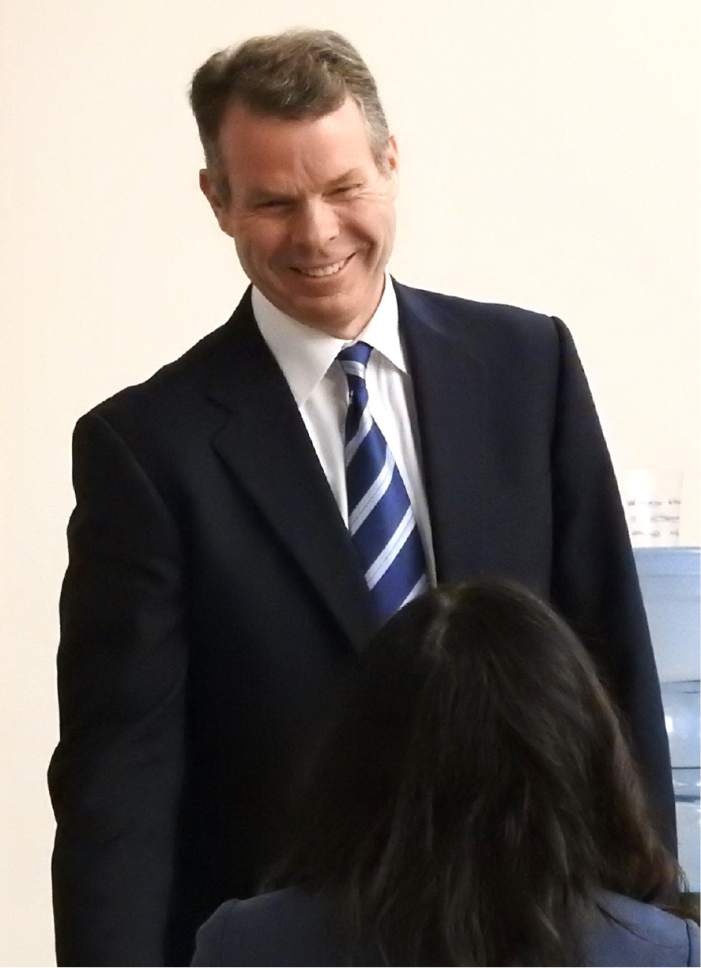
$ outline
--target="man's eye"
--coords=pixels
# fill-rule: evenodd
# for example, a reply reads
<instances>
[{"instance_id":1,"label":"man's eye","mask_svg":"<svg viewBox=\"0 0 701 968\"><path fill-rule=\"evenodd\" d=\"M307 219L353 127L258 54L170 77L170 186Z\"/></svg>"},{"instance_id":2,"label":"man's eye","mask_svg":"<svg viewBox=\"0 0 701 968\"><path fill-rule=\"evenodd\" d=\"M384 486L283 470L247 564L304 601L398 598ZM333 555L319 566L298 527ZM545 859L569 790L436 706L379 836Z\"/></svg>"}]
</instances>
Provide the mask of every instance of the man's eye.
<instances>
[{"instance_id":1,"label":"man's eye","mask_svg":"<svg viewBox=\"0 0 701 968\"><path fill-rule=\"evenodd\" d=\"M333 194L337 196L342 196L346 195L351 194L363 186L359 183L352 184L340 186L334 190Z\"/></svg>"},{"instance_id":2,"label":"man's eye","mask_svg":"<svg viewBox=\"0 0 701 968\"><path fill-rule=\"evenodd\" d=\"M268 199L257 204L256 207L260 209L269 209L282 208L288 204L287 200L283 199Z\"/></svg>"}]
</instances>

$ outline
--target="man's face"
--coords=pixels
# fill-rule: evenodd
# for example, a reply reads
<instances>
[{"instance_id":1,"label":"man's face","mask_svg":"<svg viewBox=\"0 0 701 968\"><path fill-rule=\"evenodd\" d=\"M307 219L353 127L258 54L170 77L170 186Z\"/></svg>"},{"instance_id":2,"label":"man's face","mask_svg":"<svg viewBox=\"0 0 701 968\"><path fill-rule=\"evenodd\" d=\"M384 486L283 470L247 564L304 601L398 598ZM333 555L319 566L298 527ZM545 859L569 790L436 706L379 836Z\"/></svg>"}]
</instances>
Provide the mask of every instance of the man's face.
<instances>
[{"instance_id":1,"label":"man's face","mask_svg":"<svg viewBox=\"0 0 701 968\"><path fill-rule=\"evenodd\" d=\"M229 200L222 200L207 171L201 172L201 186L213 208L222 230L234 239L242 267L253 284L279 309L305 324L343 338L354 338L371 317L380 299L384 282L384 271L394 242L397 159L395 140L390 137L386 152L386 170L379 171L371 152L366 124L356 103L349 97L340 108L317 119L287 120L254 114L237 102L225 114L219 136L220 155L230 190Z\"/></svg>"}]
</instances>

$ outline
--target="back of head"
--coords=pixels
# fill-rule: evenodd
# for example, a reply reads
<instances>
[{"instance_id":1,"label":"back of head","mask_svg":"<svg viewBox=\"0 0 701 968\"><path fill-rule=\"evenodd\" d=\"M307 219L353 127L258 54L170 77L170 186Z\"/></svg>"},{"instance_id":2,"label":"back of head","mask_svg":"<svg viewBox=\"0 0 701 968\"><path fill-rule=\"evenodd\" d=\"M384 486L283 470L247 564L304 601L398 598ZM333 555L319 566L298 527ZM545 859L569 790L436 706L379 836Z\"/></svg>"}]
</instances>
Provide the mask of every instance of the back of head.
<instances>
[{"instance_id":1,"label":"back of head","mask_svg":"<svg viewBox=\"0 0 701 968\"><path fill-rule=\"evenodd\" d=\"M527 591L506 583L481 581L437 589L408 605L389 622L367 650L360 684L315 769L310 795L304 800L299 838L287 862L287 873L297 882L335 895L355 936L380 940L394 964L564 964L574 957L571 926L579 911L594 904L597 889L606 888L643 899L674 887L678 871L652 831L637 774L610 701L583 646L555 613Z\"/></svg>"},{"instance_id":2,"label":"back of head","mask_svg":"<svg viewBox=\"0 0 701 968\"><path fill-rule=\"evenodd\" d=\"M215 53L196 71L191 84L190 98L209 168L217 169L218 157L217 138L225 112L231 104L238 101L254 113L290 119L317 118L339 108L348 97L354 98L366 121L371 147L378 165L382 162L389 135L388 127L372 74L353 45L338 33L327 30L292 30L278 35L254 37L237 47L226 48Z\"/></svg>"}]
</instances>

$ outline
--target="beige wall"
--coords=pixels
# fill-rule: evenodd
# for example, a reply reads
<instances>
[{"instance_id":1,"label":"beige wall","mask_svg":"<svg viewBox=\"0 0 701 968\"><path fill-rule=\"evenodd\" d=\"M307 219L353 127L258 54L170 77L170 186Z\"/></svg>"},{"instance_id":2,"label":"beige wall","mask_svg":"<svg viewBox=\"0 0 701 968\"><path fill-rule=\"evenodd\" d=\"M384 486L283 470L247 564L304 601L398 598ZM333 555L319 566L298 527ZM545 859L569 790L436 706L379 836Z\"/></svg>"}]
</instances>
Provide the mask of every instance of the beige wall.
<instances>
[{"instance_id":1,"label":"beige wall","mask_svg":"<svg viewBox=\"0 0 701 968\"><path fill-rule=\"evenodd\" d=\"M400 241L391 268L403 281L478 298L514 303L563 316L575 335L596 396L617 467L667 465L685 469L683 542L701 544L698 371L700 290L698 94L698 0L471 0L412 6L401 0L340 5L298 0L292 22L285 0L256 4L139 0L4 0L0 11L2 250L1 435L5 518L2 544L1 793L0 964L37 965L52 960L48 863L53 826L43 774L58 732L53 677L58 591L65 560L65 522L72 506L68 440L78 414L124 385L139 381L226 318L245 284L226 239L219 233L195 187L200 151L184 97L190 73L214 48L243 37L298 24L335 27L357 43L377 75L403 157Z\"/></svg>"}]
</instances>

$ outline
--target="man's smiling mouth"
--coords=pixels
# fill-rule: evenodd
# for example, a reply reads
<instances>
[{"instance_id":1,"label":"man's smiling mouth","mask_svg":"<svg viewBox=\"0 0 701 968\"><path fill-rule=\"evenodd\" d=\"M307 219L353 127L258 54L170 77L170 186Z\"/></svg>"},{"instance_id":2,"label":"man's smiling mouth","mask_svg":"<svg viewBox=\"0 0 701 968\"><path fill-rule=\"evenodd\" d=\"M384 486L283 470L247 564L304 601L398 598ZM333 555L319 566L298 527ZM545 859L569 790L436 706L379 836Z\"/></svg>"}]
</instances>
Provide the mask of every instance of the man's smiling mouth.
<instances>
[{"instance_id":1,"label":"man's smiling mouth","mask_svg":"<svg viewBox=\"0 0 701 968\"><path fill-rule=\"evenodd\" d=\"M351 255L339 261L316 266L292 266L291 268L296 272L308 278L322 278L336 275L346 266L353 256Z\"/></svg>"}]
</instances>

